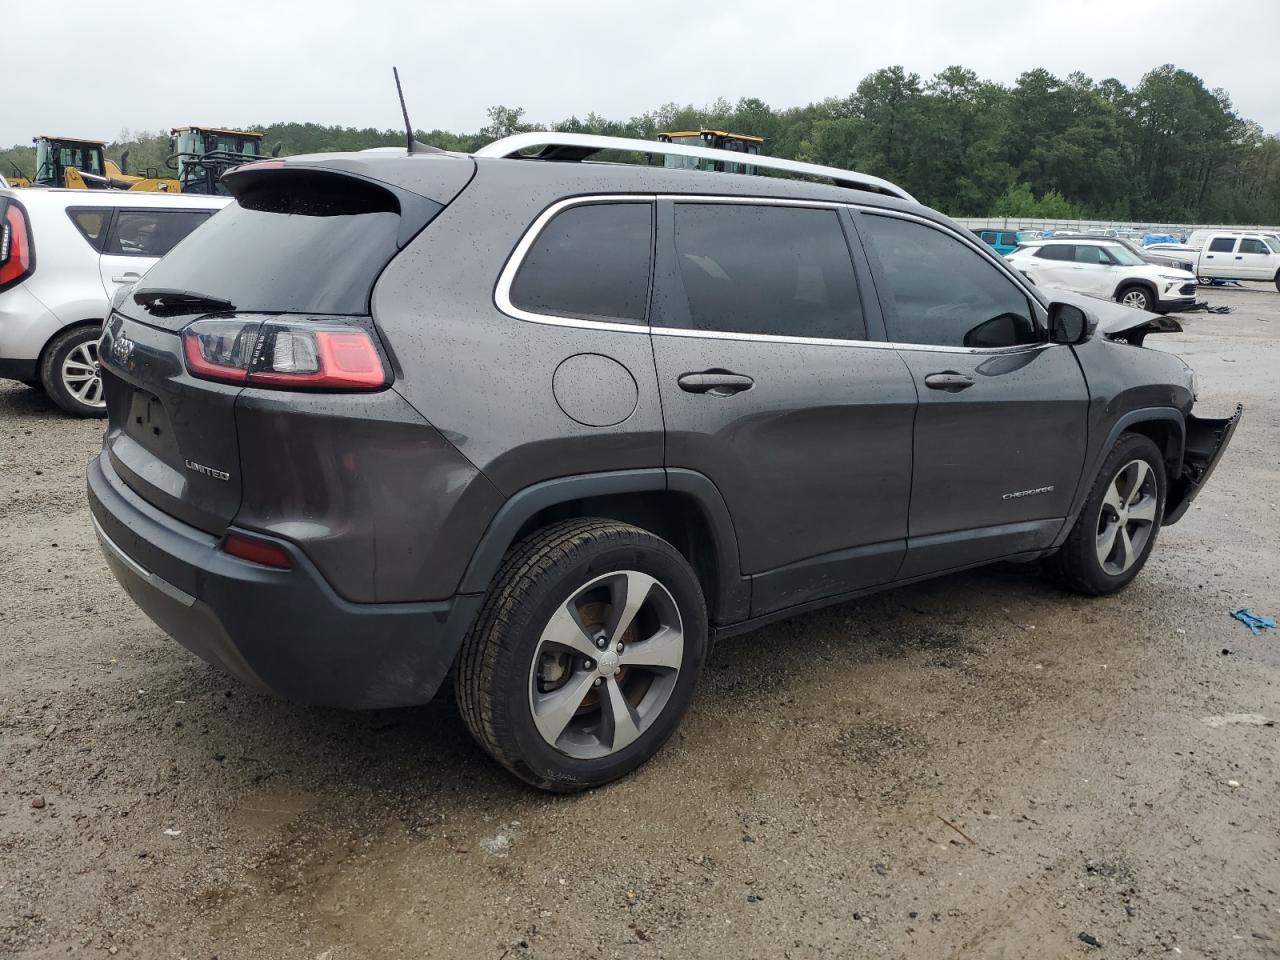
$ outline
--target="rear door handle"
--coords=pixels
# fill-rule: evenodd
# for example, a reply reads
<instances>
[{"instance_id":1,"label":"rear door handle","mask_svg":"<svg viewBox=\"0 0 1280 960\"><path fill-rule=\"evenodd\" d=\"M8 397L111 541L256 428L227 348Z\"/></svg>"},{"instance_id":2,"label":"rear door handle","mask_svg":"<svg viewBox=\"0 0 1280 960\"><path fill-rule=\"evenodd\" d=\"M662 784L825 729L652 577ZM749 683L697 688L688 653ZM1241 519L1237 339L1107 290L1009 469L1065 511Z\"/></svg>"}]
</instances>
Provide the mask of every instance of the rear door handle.
<instances>
[{"instance_id":1,"label":"rear door handle","mask_svg":"<svg viewBox=\"0 0 1280 960\"><path fill-rule=\"evenodd\" d=\"M684 374L678 377L677 382L680 388L686 392L706 394L718 397L726 397L750 389L754 384L753 378L718 369Z\"/></svg>"},{"instance_id":2,"label":"rear door handle","mask_svg":"<svg viewBox=\"0 0 1280 960\"><path fill-rule=\"evenodd\" d=\"M924 380L926 386L932 389L941 390L954 393L959 392L972 386L975 382L973 378L954 371L945 371L927 375Z\"/></svg>"},{"instance_id":3,"label":"rear door handle","mask_svg":"<svg viewBox=\"0 0 1280 960\"><path fill-rule=\"evenodd\" d=\"M130 283L138 281L142 275L134 272L126 272L126 273L112 277L112 281L116 283Z\"/></svg>"}]
</instances>

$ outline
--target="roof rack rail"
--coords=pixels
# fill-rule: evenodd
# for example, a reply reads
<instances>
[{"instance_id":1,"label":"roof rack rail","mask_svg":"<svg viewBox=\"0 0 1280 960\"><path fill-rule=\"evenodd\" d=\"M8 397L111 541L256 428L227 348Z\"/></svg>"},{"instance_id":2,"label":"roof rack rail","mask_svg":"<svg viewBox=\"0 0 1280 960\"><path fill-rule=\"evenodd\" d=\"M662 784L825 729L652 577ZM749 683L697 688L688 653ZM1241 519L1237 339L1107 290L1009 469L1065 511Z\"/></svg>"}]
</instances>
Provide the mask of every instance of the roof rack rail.
<instances>
[{"instance_id":1,"label":"roof rack rail","mask_svg":"<svg viewBox=\"0 0 1280 960\"><path fill-rule=\"evenodd\" d=\"M493 142L474 152L474 156L488 158L523 158L567 162L582 161L603 150L631 151L654 155L673 155L740 164L804 176L828 178L839 186L878 193L914 202L915 198L906 191L889 181L870 175L847 170L785 159L710 148L625 138L545 131L516 134ZM537 154L526 153L536 148L542 148Z\"/></svg>"}]
</instances>

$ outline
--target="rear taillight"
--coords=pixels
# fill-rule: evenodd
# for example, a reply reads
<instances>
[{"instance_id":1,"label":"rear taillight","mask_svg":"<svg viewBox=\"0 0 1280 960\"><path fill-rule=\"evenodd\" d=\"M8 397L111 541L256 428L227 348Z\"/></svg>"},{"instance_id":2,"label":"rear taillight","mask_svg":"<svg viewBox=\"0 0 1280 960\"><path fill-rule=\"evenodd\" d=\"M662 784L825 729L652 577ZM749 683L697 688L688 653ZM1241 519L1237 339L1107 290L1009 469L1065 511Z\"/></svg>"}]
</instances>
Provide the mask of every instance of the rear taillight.
<instances>
[{"instance_id":1,"label":"rear taillight","mask_svg":"<svg viewBox=\"0 0 1280 960\"><path fill-rule=\"evenodd\" d=\"M322 321L246 321L213 319L194 322L182 333L187 370L194 376L212 380L281 389L357 391L382 389L388 382L386 367L372 335L361 326Z\"/></svg>"},{"instance_id":2,"label":"rear taillight","mask_svg":"<svg viewBox=\"0 0 1280 960\"><path fill-rule=\"evenodd\" d=\"M4 206L0 221L0 290L6 289L20 282L32 273L34 260L29 224L24 209L14 201L10 201Z\"/></svg>"}]
</instances>

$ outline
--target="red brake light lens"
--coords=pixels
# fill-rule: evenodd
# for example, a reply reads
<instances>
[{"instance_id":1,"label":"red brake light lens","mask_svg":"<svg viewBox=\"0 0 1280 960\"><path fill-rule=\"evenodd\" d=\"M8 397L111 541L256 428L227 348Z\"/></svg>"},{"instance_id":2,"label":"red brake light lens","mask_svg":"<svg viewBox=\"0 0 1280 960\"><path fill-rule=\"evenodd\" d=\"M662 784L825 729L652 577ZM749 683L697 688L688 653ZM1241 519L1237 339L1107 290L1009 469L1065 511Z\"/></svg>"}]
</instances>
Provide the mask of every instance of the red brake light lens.
<instances>
[{"instance_id":1,"label":"red brake light lens","mask_svg":"<svg viewBox=\"0 0 1280 960\"><path fill-rule=\"evenodd\" d=\"M247 378L260 324L235 321L198 321L183 332L183 347L188 370L195 376L222 381L244 383Z\"/></svg>"},{"instance_id":2,"label":"red brake light lens","mask_svg":"<svg viewBox=\"0 0 1280 960\"><path fill-rule=\"evenodd\" d=\"M273 319L269 322L212 319L194 322L183 333L187 370L194 376L226 382L285 389L361 391L382 389L389 382L382 357L371 334L360 326L320 321L283 322Z\"/></svg>"},{"instance_id":3,"label":"red brake light lens","mask_svg":"<svg viewBox=\"0 0 1280 960\"><path fill-rule=\"evenodd\" d=\"M292 569L292 560L287 551L277 543L235 533L230 533L225 536L222 546L223 551L238 558L262 565L280 569Z\"/></svg>"},{"instance_id":4,"label":"red brake light lens","mask_svg":"<svg viewBox=\"0 0 1280 960\"><path fill-rule=\"evenodd\" d=\"M0 290L8 288L28 276L32 271L32 254L31 239L26 216L22 208L12 201L5 205L0 221Z\"/></svg>"}]
</instances>

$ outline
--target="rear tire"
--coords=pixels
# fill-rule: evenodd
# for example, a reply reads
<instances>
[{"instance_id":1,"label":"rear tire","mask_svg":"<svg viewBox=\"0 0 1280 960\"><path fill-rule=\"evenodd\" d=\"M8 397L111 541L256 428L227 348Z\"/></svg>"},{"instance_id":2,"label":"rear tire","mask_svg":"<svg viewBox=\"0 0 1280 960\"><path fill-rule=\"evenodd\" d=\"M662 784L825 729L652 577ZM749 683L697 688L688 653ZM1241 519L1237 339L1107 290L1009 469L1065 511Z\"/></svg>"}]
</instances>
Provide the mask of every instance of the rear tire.
<instances>
[{"instance_id":1,"label":"rear tire","mask_svg":"<svg viewBox=\"0 0 1280 960\"><path fill-rule=\"evenodd\" d=\"M1116 301L1126 306L1150 312L1155 309L1153 296L1149 288L1142 285L1133 284L1121 288L1116 295Z\"/></svg>"},{"instance_id":2,"label":"rear tire","mask_svg":"<svg viewBox=\"0 0 1280 960\"><path fill-rule=\"evenodd\" d=\"M1278 292L1280 292L1280 271L1278 271L1274 279L1274 282Z\"/></svg>"},{"instance_id":3,"label":"rear tire","mask_svg":"<svg viewBox=\"0 0 1280 960\"><path fill-rule=\"evenodd\" d=\"M47 346L39 368L40 379L48 396L63 410L76 416L101 418L106 416L106 409L97 357L97 345L102 329L97 325L74 327L59 334Z\"/></svg>"},{"instance_id":4,"label":"rear tire","mask_svg":"<svg viewBox=\"0 0 1280 960\"><path fill-rule=\"evenodd\" d=\"M1062 549L1044 561L1044 570L1059 584L1078 593L1095 596L1113 593L1127 586L1145 565L1156 540L1164 510L1167 487L1165 467L1161 451L1152 440L1140 434L1124 434L1109 454Z\"/></svg>"},{"instance_id":5,"label":"rear tire","mask_svg":"<svg viewBox=\"0 0 1280 960\"><path fill-rule=\"evenodd\" d=\"M578 519L541 529L512 548L495 578L489 594L457 657L454 692L465 724L480 745L518 778L547 791L572 792L598 786L628 774L651 758L675 730L689 706L707 651L707 613L699 581L687 561L671 544L637 527L605 519Z\"/></svg>"}]
</instances>

